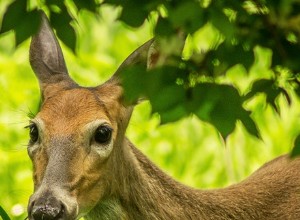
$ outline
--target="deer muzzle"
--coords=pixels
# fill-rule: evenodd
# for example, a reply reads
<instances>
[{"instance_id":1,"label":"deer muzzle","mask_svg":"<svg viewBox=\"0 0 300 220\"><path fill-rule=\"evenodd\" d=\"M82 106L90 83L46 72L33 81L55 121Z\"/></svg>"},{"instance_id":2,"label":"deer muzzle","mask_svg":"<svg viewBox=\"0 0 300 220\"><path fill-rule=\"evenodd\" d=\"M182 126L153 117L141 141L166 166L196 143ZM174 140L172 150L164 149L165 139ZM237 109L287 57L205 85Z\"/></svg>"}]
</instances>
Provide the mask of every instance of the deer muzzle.
<instances>
[{"instance_id":1,"label":"deer muzzle","mask_svg":"<svg viewBox=\"0 0 300 220\"><path fill-rule=\"evenodd\" d=\"M28 209L28 218L31 220L75 220L78 212L77 206L73 199L63 195L63 193L60 194L60 197L57 193L47 190L43 192L38 192L32 195L29 202Z\"/></svg>"},{"instance_id":2,"label":"deer muzzle","mask_svg":"<svg viewBox=\"0 0 300 220\"><path fill-rule=\"evenodd\" d=\"M57 200L55 197L50 196L48 197L41 197L31 203L31 205L29 209L30 215L32 220L46 219L44 220L64 219L65 211L65 207L62 202Z\"/></svg>"}]
</instances>

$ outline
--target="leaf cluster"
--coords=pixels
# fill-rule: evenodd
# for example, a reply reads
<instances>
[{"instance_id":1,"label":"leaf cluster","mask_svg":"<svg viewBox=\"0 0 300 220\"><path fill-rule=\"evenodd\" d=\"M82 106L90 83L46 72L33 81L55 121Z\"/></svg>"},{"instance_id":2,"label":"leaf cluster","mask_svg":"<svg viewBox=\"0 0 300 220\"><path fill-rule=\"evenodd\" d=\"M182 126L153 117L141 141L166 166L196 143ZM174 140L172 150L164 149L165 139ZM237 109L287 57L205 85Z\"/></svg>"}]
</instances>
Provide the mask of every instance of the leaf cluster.
<instances>
[{"instance_id":1,"label":"leaf cluster","mask_svg":"<svg viewBox=\"0 0 300 220\"><path fill-rule=\"evenodd\" d=\"M153 29L158 42L168 42L175 38L180 42L166 49L163 45L161 53L166 57L166 64L148 71L138 66L127 69L124 73L124 82L126 93L128 99L136 99L141 96L147 97L151 103L154 111L160 114L162 124L175 121L190 114L195 114L201 119L214 125L225 139L234 129L237 121L240 121L251 134L259 136L255 123L250 116L252 112L244 108L245 103L260 93L265 94L267 102L277 110L276 99L281 94L291 101L291 93L300 94L299 78L300 64L298 59L300 28L299 1L289 0L278 0L274 1L256 0L239 1L231 0L226 1L218 0L156 0L152 1L130 0L104 0L100 2L96 0L71 0L67 1L55 0L48 0L40 1L38 6L30 6L30 1L22 1L16 0L9 5L4 15L0 34L11 30L15 31L17 46L37 31L39 24L40 8L47 11L50 21L58 36L65 44L75 52L76 48L76 32L74 26L77 14L82 10L86 10L98 15L100 6L109 5L120 8L119 20L134 28L138 28L148 19L155 20ZM242 65L249 72L255 61L254 50L257 47L269 48L272 52L272 58L270 68L274 75L270 78L258 77L249 86L248 91L241 93L237 87L232 84L222 82L222 78L230 68L236 65ZM182 58L182 52L178 53L178 45L188 45L188 39L195 39L195 35L208 25L212 25L219 40L205 50L197 45L192 46L187 57ZM288 77L283 76L288 71Z\"/></svg>"}]
</instances>

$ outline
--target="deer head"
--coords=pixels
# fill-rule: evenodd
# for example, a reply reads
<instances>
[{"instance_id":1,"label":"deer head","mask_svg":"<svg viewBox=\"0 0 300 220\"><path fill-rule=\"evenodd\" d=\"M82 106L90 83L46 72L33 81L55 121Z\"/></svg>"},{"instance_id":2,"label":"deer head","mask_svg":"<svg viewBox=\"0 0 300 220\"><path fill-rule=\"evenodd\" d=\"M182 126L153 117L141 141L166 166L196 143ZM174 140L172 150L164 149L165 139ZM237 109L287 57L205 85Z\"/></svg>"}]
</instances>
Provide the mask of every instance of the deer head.
<instances>
[{"instance_id":1,"label":"deer head","mask_svg":"<svg viewBox=\"0 0 300 220\"><path fill-rule=\"evenodd\" d=\"M30 120L30 139L28 147L28 152L33 164L34 193L31 197L28 206L29 219L76 219L88 212L104 197L114 192L111 188L112 181L111 170L116 157L122 149L125 131L134 106L123 103L123 94L122 83L119 77L121 69L129 65L140 63L148 66L153 64L150 51L153 40L148 41L129 56L111 78L102 85L91 88L82 87L73 81L68 74L62 51L45 15L43 13L41 26L37 34L33 36L30 48L30 63L38 79L41 93L42 104L39 112L34 119Z\"/></svg>"}]
</instances>

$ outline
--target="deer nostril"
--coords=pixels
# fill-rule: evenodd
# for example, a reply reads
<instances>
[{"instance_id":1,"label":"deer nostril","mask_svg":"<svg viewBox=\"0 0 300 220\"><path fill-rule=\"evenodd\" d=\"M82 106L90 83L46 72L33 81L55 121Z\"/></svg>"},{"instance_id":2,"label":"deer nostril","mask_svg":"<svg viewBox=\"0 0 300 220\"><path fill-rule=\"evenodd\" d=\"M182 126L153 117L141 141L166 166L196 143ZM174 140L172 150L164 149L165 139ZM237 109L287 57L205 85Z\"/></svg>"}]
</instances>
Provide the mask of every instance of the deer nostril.
<instances>
[{"instance_id":1,"label":"deer nostril","mask_svg":"<svg viewBox=\"0 0 300 220\"><path fill-rule=\"evenodd\" d=\"M32 219L35 220L58 220L63 218L63 215L65 211L64 205L60 204L56 204L50 205L46 204L44 205L34 205L32 209Z\"/></svg>"}]
</instances>

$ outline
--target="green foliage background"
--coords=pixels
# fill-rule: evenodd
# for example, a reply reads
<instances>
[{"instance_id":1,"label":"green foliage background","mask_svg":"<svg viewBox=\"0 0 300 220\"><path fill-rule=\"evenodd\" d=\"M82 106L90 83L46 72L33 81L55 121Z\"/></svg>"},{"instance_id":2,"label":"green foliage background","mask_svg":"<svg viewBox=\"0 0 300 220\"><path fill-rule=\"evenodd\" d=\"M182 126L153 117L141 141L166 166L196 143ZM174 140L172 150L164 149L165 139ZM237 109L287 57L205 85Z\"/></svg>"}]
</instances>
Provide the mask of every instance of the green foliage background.
<instances>
[{"instance_id":1,"label":"green foliage background","mask_svg":"<svg viewBox=\"0 0 300 220\"><path fill-rule=\"evenodd\" d=\"M234 132L224 142L214 127L192 116L181 120L175 123L159 126L160 121L159 116L155 114L151 116L151 107L147 101L136 107L127 134L132 141L140 149L165 171L175 178L191 186L202 188L222 187L239 181L247 176L265 162L280 154L290 152L294 139L299 132L299 101L293 95L290 106L282 95L275 101L279 108L278 113L266 103L264 95L258 95L247 103L247 108L253 111L252 116L257 124L262 136L262 141L249 135L239 123ZM15 51L14 46L13 33L8 33L0 38L0 200L0 204L13 219L24 219L26 215L26 207L28 199L32 192L31 164L26 151L26 147L28 136L25 127L28 122L27 114L31 112L35 113L38 107L39 99L39 91L38 84L30 67L28 59L29 41L25 41ZM79 37L76 57L67 47L63 46L66 60L71 76L82 85L91 86L100 84L108 78L127 55L140 45L151 37L151 24L147 23L138 29L129 28L123 24L115 21L119 11L108 7L101 7L102 18L96 18L92 14L82 11L79 17ZM270 78L272 74L270 67L272 51L256 47L255 52L255 63L248 71L238 65L229 69L222 80L227 83L236 85L241 92L245 91L256 77ZM206 26L199 34L198 40L204 45L208 45L215 40L215 33L212 27ZM0 4L0 12L2 15L5 9L4 5Z\"/></svg>"}]
</instances>

